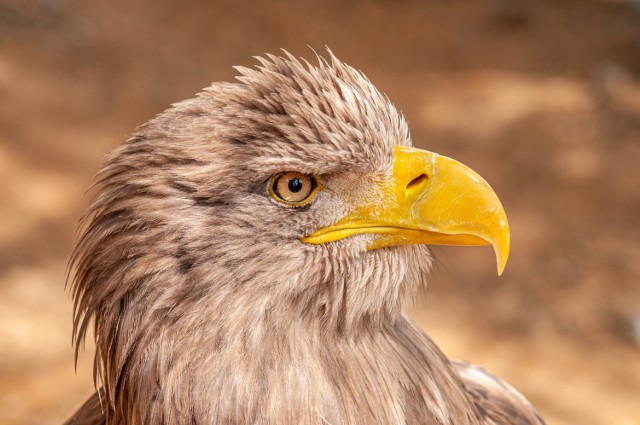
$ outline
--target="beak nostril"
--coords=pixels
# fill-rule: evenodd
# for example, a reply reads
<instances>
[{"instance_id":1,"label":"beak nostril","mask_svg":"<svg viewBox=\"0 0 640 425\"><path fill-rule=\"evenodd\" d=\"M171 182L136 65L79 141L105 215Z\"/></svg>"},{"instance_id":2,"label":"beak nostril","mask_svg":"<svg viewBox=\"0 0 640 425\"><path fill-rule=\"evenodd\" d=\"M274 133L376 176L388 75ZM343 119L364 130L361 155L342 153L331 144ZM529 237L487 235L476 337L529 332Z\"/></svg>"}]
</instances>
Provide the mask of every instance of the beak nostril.
<instances>
[{"instance_id":1,"label":"beak nostril","mask_svg":"<svg viewBox=\"0 0 640 425\"><path fill-rule=\"evenodd\" d=\"M409 182L406 187L407 190L410 190L415 187L420 186L420 185L428 180L428 176L425 174L421 174Z\"/></svg>"}]
</instances>

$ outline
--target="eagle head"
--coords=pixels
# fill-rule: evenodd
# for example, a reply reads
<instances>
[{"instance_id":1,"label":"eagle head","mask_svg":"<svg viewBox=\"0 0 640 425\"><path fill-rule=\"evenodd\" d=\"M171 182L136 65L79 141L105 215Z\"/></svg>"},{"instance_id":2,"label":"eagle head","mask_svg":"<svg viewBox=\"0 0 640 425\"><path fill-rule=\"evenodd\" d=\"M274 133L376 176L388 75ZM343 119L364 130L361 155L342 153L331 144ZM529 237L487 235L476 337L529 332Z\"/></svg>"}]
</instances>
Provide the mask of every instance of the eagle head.
<instances>
[{"instance_id":1,"label":"eagle head","mask_svg":"<svg viewBox=\"0 0 640 425\"><path fill-rule=\"evenodd\" d=\"M332 387L323 362L330 354L314 354L330 348L331 341L356 340L391 326L402 316L401 306L424 282L431 263L428 244L493 245L502 271L509 251L509 227L499 200L484 180L464 165L433 153L413 148L406 120L363 74L331 55L314 66L286 54L282 57L267 55L256 68L238 67L237 83L214 83L193 99L179 102L138 129L134 135L110 155L96 178L96 194L84 218L82 233L72 260L76 345L80 345L92 323L96 341L95 375L111 418L132 418L135 410L146 424L171 414L186 416L225 411L226 404L258 405L260 396L250 393L281 385ZM338 398L331 395L308 399L327 406ZM225 389L228 399L210 399ZM308 370L308 378L301 379L299 370ZM281 365L296 364L295 373ZM160 407L149 403L161 399Z\"/></svg>"}]
</instances>

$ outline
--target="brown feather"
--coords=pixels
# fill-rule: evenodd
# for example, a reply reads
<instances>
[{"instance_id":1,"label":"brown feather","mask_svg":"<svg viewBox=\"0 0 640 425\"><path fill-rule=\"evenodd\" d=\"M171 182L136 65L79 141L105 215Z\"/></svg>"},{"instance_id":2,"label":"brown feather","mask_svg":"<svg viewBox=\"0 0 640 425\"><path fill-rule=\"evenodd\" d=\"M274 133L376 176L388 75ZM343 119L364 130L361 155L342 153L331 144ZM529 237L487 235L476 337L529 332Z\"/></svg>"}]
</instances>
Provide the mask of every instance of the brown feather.
<instances>
[{"instance_id":1,"label":"brown feather","mask_svg":"<svg viewBox=\"0 0 640 425\"><path fill-rule=\"evenodd\" d=\"M544 421L539 413L525 397L506 382L483 369L470 363L461 361L455 361L451 363L462 378L464 384L481 416L483 423L495 425L543 425Z\"/></svg>"},{"instance_id":2,"label":"brown feather","mask_svg":"<svg viewBox=\"0 0 640 425\"><path fill-rule=\"evenodd\" d=\"M336 222L349 210L343 199L367 196L371 183L389 175L396 145L412 145L405 120L362 74L330 55L330 62L321 58L315 67L287 55L286 59L269 55L257 69L239 68L238 83L215 83L196 98L179 103L146 124L110 155L96 179L96 195L83 220L83 230L73 256L74 340L78 348L92 325L96 342L94 379L101 393L93 396L67 424L376 424L487 424L486 406L470 383L466 385L434 343L402 313L402 304L423 285L432 260L426 246L404 246L365 251L370 234L319 246L304 245L299 239L310 231ZM330 189L321 192L310 206L297 209L284 208L269 200L267 183L273 174L290 170L321 175Z\"/></svg>"}]
</instances>

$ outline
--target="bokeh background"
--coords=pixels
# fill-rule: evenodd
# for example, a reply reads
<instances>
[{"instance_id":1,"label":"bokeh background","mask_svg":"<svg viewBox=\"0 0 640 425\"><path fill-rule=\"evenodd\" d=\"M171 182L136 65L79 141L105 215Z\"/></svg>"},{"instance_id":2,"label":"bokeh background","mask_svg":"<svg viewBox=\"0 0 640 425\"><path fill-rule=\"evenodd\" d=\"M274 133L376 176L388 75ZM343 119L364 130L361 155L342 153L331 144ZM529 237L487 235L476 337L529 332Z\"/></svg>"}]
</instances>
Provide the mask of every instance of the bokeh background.
<instances>
[{"instance_id":1,"label":"bokeh background","mask_svg":"<svg viewBox=\"0 0 640 425\"><path fill-rule=\"evenodd\" d=\"M66 264L73 246L75 224L89 200L84 193L106 154L135 128L174 102L191 96L213 81L234 79L233 65L254 65L252 56L285 48L298 56L315 59L309 46L321 52L327 44L340 58L359 68L402 109L410 123L416 145L462 160L483 175L500 195L511 221L513 248L505 274L498 279L490 248L436 248L437 263L426 294L411 313L450 356L471 360L508 379L538 406L551 424L640 425L640 15L640 2L609 0L486 0L482 2L419 0L356 0L306 1L0 0L0 424L60 424L92 393L90 345L74 371L71 341L71 301L64 289Z\"/></svg>"}]
</instances>

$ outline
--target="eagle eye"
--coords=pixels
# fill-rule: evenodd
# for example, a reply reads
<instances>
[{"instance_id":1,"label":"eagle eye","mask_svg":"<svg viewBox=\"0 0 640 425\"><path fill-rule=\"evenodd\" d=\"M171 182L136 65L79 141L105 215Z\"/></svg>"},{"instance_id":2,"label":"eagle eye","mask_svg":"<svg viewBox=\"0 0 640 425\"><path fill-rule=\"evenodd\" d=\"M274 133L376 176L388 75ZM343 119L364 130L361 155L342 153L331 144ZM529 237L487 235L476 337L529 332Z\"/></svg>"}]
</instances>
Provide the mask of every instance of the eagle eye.
<instances>
[{"instance_id":1,"label":"eagle eye","mask_svg":"<svg viewBox=\"0 0 640 425\"><path fill-rule=\"evenodd\" d=\"M275 200L288 206L297 207L302 206L309 202L315 194L318 186L315 177L313 176L297 172L285 172L274 176L270 179L269 188L269 194Z\"/></svg>"}]
</instances>

